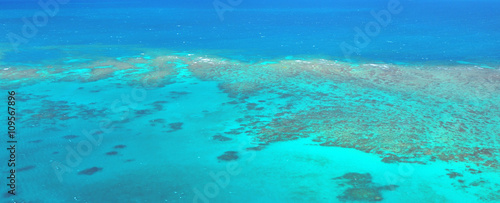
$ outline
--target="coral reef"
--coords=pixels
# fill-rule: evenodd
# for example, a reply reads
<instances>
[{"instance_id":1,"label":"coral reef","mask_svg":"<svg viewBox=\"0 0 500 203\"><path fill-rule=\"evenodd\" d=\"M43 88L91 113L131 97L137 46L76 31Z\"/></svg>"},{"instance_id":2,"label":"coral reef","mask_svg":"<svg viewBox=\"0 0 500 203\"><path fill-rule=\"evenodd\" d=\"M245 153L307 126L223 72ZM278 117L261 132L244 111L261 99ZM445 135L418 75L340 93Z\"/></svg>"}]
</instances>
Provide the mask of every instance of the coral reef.
<instances>
[{"instance_id":1,"label":"coral reef","mask_svg":"<svg viewBox=\"0 0 500 203\"><path fill-rule=\"evenodd\" d=\"M220 135L215 135L211 138L214 140L221 141L223 142L232 140L232 138L227 137Z\"/></svg>"},{"instance_id":2,"label":"coral reef","mask_svg":"<svg viewBox=\"0 0 500 203\"><path fill-rule=\"evenodd\" d=\"M382 201L383 199L381 191L386 190L395 190L398 186L394 185L378 186L372 182L372 176L368 173L364 174L358 173L347 173L342 176L332 179L340 182L338 184L339 186L348 187L342 194L336 197L341 201Z\"/></svg>"},{"instance_id":3,"label":"coral reef","mask_svg":"<svg viewBox=\"0 0 500 203\"><path fill-rule=\"evenodd\" d=\"M83 170L77 173L80 175L92 175L97 172L102 171L103 168L95 167L91 167L93 168L90 168Z\"/></svg>"},{"instance_id":4,"label":"coral reef","mask_svg":"<svg viewBox=\"0 0 500 203\"><path fill-rule=\"evenodd\" d=\"M66 135L62 137L65 139L74 139L78 137L77 135Z\"/></svg>"},{"instance_id":5,"label":"coral reef","mask_svg":"<svg viewBox=\"0 0 500 203\"><path fill-rule=\"evenodd\" d=\"M37 167L34 165L28 165L30 166L23 167L16 169L16 172L19 172L31 170Z\"/></svg>"},{"instance_id":6,"label":"coral reef","mask_svg":"<svg viewBox=\"0 0 500 203\"><path fill-rule=\"evenodd\" d=\"M168 124L171 130L169 131L166 132L174 132L182 129L183 123L181 122L175 122L177 123L172 123Z\"/></svg>"},{"instance_id":7,"label":"coral reef","mask_svg":"<svg viewBox=\"0 0 500 203\"><path fill-rule=\"evenodd\" d=\"M126 145L117 145L113 147L116 149L122 149L126 147Z\"/></svg>"},{"instance_id":8,"label":"coral reef","mask_svg":"<svg viewBox=\"0 0 500 203\"><path fill-rule=\"evenodd\" d=\"M239 154L235 151L227 151L222 155L218 156L217 159L221 161L231 161L236 160L240 157L236 154Z\"/></svg>"}]
</instances>

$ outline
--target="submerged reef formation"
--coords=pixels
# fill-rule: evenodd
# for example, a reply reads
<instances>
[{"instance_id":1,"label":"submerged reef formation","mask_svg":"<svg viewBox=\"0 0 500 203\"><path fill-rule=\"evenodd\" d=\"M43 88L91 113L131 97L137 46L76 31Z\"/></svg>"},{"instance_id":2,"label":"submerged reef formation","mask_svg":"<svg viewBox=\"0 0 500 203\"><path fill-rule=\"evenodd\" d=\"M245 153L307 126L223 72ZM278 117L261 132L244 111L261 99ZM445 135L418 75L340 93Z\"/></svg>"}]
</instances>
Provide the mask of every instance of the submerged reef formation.
<instances>
[{"instance_id":1,"label":"submerged reef formation","mask_svg":"<svg viewBox=\"0 0 500 203\"><path fill-rule=\"evenodd\" d=\"M247 116L236 120L241 126L223 133L233 135L245 134L253 137L259 148L252 148L248 150L260 150L267 144L274 142L308 138L323 146L333 146L351 148L379 155L384 163L424 163L435 160L471 163L475 165L499 169L500 126L496 125L500 120L500 71L493 68L489 69L474 65L417 65L409 66L374 63L357 64L321 59L286 59L267 62L249 63L221 58L192 55L165 55L153 52L131 57L107 58L92 61L77 62L70 66L54 64L51 68L17 67L5 68L0 74L0 81L9 81L0 85L7 86L32 84L41 80L56 81L77 81L88 83L104 80L115 80L135 86L139 84L147 88L161 87L181 78L190 77L219 83L219 88L235 100L224 105L234 105ZM106 110L59 101L42 100L41 107L27 115L27 122L34 126L41 122L51 122L55 119L62 120L77 118L85 119L102 116ZM160 125L171 129L165 132L172 132L182 129L182 123L167 123L161 118L149 121L151 126ZM139 117L163 109L162 102L150 104L151 108L133 111ZM174 99L190 93L183 91L169 92ZM131 120L125 120L117 124L123 124Z\"/></svg>"},{"instance_id":2,"label":"submerged reef formation","mask_svg":"<svg viewBox=\"0 0 500 203\"><path fill-rule=\"evenodd\" d=\"M177 122L175 123L170 123L169 126L171 130L169 131L166 132L174 132L182 129L183 123L181 122Z\"/></svg>"},{"instance_id":3,"label":"submerged reef formation","mask_svg":"<svg viewBox=\"0 0 500 203\"><path fill-rule=\"evenodd\" d=\"M213 141L214 140L221 141L223 142L232 140L233 139L225 136L223 136L219 134L217 135L212 136Z\"/></svg>"},{"instance_id":4,"label":"submerged reef formation","mask_svg":"<svg viewBox=\"0 0 500 203\"><path fill-rule=\"evenodd\" d=\"M97 167L94 167L90 168L83 170L77 173L80 175L92 175L97 172L102 171L103 168Z\"/></svg>"},{"instance_id":5,"label":"submerged reef formation","mask_svg":"<svg viewBox=\"0 0 500 203\"><path fill-rule=\"evenodd\" d=\"M357 149L365 152L378 154L385 163L394 163L403 162L424 164L434 160L468 162L483 166L500 169L498 145L500 138L500 126L493 124L500 120L500 71L495 69L486 69L461 65L453 66L408 67L389 64L349 64L341 62L317 59L311 60L284 60L269 64L247 64L242 62L199 57L187 62L189 70L200 79L220 81L220 88L239 100L232 104L244 103L249 115L237 121L243 126L240 130L254 136L259 143L267 143L305 138L309 138L324 146L334 146ZM266 100L274 101L274 114L260 115L253 113L258 103L245 101L250 97L262 98L266 95Z\"/></svg>"},{"instance_id":6,"label":"submerged reef formation","mask_svg":"<svg viewBox=\"0 0 500 203\"><path fill-rule=\"evenodd\" d=\"M221 161L231 161L236 160L240 157L236 154L239 154L235 151L227 151L222 155L218 156L217 159Z\"/></svg>"},{"instance_id":7,"label":"submerged reef formation","mask_svg":"<svg viewBox=\"0 0 500 203\"><path fill-rule=\"evenodd\" d=\"M343 194L336 197L341 201L382 201L383 199L381 191L386 190L394 190L398 187L397 185L377 186L372 181L372 176L368 173L364 174L358 173L347 173L342 176L332 179L338 181L338 185L343 187L347 187Z\"/></svg>"}]
</instances>

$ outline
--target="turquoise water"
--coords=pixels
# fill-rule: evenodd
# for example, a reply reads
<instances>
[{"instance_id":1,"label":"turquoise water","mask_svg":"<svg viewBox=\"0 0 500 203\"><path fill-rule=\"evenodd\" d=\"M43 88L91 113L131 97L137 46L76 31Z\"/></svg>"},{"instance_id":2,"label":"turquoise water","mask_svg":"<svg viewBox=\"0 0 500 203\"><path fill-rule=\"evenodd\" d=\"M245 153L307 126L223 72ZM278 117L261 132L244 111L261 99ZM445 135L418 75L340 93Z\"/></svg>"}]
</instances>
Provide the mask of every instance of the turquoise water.
<instances>
[{"instance_id":1,"label":"turquoise water","mask_svg":"<svg viewBox=\"0 0 500 203\"><path fill-rule=\"evenodd\" d=\"M498 3L494 1L399 1L400 12L392 12L391 20L367 41L355 41L358 30L378 20L370 12L388 12L397 1L296 1L288 2L242 1L222 2L234 9L219 16L211 1L157 2L74 1L57 4L59 9L31 38L23 33L23 17L30 18L43 8L33 1L1 1L0 26L6 37L0 39L0 88L4 91L16 91L16 196L7 194L8 186L3 183L1 202L494 202L500 201L500 105L500 41ZM343 43L359 47L351 55L342 50ZM22 43L11 42L12 32L25 39ZM7 177L11 168L4 165L0 175ZM6 163L9 158L8 150L3 150L1 157ZM9 147L4 136L1 146Z\"/></svg>"}]
</instances>

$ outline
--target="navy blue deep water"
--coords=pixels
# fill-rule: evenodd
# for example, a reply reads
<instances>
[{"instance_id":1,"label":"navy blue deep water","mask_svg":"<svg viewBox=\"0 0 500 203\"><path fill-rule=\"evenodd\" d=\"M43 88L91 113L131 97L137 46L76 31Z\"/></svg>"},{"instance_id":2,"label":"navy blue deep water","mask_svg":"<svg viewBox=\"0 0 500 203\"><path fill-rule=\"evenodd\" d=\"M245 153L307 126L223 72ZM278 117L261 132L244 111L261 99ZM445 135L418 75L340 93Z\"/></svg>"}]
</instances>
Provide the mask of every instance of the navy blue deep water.
<instances>
[{"instance_id":1,"label":"navy blue deep water","mask_svg":"<svg viewBox=\"0 0 500 203\"><path fill-rule=\"evenodd\" d=\"M489 0L341 0L337 1L315 0L178 0L115 0L0 0L0 99L0 109L12 108L0 115L4 131L15 129L0 138L0 202L89 202L190 202L197 203L270 202L411 202L500 202L500 42L500 1Z\"/></svg>"},{"instance_id":2,"label":"navy blue deep water","mask_svg":"<svg viewBox=\"0 0 500 203\"><path fill-rule=\"evenodd\" d=\"M244 1L231 11L224 12L224 20L221 21L211 1L187 1L182 3L167 1L148 1L144 2L128 1L118 3L109 1L71 1L70 5L62 5L59 14L51 19L47 26L40 29L39 35L22 48L24 49L48 45L113 44L121 45L130 44L169 49L179 51L193 51L200 50L217 51L224 50L223 56L245 60L258 60L264 58L277 58L292 55L320 55L334 59L343 59L345 56L340 47L341 42L353 43L356 34L355 27L363 29L368 22L377 21L369 12L387 9L388 1L338 1L334 2L320 1L274 1ZM499 35L500 3L495 1L400 1L404 11L392 17L390 24L380 30L380 34L372 39L370 44L353 58L361 60L393 62L462 61L493 63L499 59ZM2 33L21 32L21 17L33 15L34 10L40 9L37 4L24 0L22 4L9 2L4 3L7 8L22 8L1 13L5 16L2 20ZM2 37L0 42L9 43L8 39ZM28 50L25 54L32 55Z\"/></svg>"}]
</instances>

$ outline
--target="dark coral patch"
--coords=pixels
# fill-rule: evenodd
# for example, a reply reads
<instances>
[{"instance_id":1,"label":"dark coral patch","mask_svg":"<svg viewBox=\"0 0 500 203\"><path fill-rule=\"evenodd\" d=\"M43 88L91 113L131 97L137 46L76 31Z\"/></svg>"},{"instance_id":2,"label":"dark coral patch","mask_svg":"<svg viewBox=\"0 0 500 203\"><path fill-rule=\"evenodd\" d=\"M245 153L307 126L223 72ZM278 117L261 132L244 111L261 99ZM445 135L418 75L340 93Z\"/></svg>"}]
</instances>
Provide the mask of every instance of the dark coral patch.
<instances>
[{"instance_id":1,"label":"dark coral patch","mask_svg":"<svg viewBox=\"0 0 500 203\"><path fill-rule=\"evenodd\" d=\"M165 104L169 102L166 101L157 101L153 102L153 104Z\"/></svg>"},{"instance_id":2,"label":"dark coral patch","mask_svg":"<svg viewBox=\"0 0 500 203\"><path fill-rule=\"evenodd\" d=\"M78 174L81 175L92 175L97 172L101 171L104 168L95 167L91 167L93 168L89 168L79 172Z\"/></svg>"},{"instance_id":3,"label":"dark coral patch","mask_svg":"<svg viewBox=\"0 0 500 203\"><path fill-rule=\"evenodd\" d=\"M353 185L351 186L365 185L371 183L372 179L371 175L368 173L364 174L358 173L347 173L344 175L333 179L343 179L348 180L348 184Z\"/></svg>"},{"instance_id":4,"label":"dark coral patch","mask_svg":"<svg viewBox=\"0 0 500 203\"><path fill-rule=\"evenodd\" d=\"M382 160L382 162L387 163L416 163L425 165L425 163L420 161L412 161L408 160L412 158L408 157L403 157L397 156L393 154L387 154ZM368 150L367 153L369 152Z\"/></svg>"},{"instance_id":5,"label":"dark coral patch","mask_svg":"<svg viewBox=\"0 0 500 203\"><path fill-rule=\"evenodd\" d=\"M35 168L37 166L33 165L29 165L31 166L27 166L22 168L16 169L16 172L27 171Z\"/></svg>"},{"instance_id":6,"label":"dark coral patch","mask_svg":"<svg viewBox=\"0 0 500 203\"><path fill-rule=\"evenodd\" d=\"M111 152L107 152L106 155L116 155L119 153L116 151L109 151Z\"/></svg>"},{"instance_id":7,"label":"dark coral patch","mask_svg":"<svg viewBox=\"0 0 500 203\"><path fill-rule=\"evenodd\" d=\"M256 108L255 107L258 105L255 103L248 103L246 107L248 110L252 110Z\"/></svg>"},{"instance_id":8,"label":"dark coral patch","mask_svg":"<svg viewBox=\"0 0 500 203\"><path fill-rule=\"evenodd\" d=\"M242 96L242 97L238 99L242 100L245 100L251 98L248 96Z\"/></svg>"},{"instance_id":9,"label":"dark coral patch","mask_svg":"<svg viewBox=\"0 0 500 203\"><path fill-rule=\"evenodd\" d=\"M227 151L222 155L217 157L218 160L223 161L230 161L237 160L239 158L236 151Z\"/></svg>"},{"instance_id":10,"label":"dark coral patch","mask_svg":"<svg viewBox=\"0 0 500 203\"><path fill-rule=\"evenodd\" d=\"M471 169L468 169L471 174L483 173L481 172L483 171L473 169L469 168Z\"/></svg>"},{"instance_id":11,"label":"dark coral patch","mask_svg":"<svg viewBox=\"0 0 500 203\"><path fill-rule=\"evenodd\" d=\"M163 108L162 104L167 103L166 101L157 101L151 104L152 105L155 107L155 110L159 111L163 110Z\"/></svg>"},{"instance_id":12,"label":"dark coral patch","mask_svg":"<svg viewBox=\"0 0 500 203\"><path fill-rule=\"evenodd\" d=\"M174 123L170 123L169 126L171 129L170 131L166 131L168 132L172 132L177 131L182 129L183 123L181 122L178 122Z\"/></svg>"},{"instance_id":13,"label":"dark coral patch","mask_svg":"<svg viewBox=\"0 0 500 203\"><path fill-rule=\"evenodd\" d=\"M220 135L216 135L212 137L214 139L212 140L223 141L229 141L233 139L231 138Z\"/></svg>"},{"instance_id":14,"label":"dark coral patch","mask_svg":"<svg viewBox=\"0 0 500 203\"><path fill-rule=\"evenodd\" d=\"M169 93L176 95L186 95L190 93L191 92L181 91L172 91Z\"/></svg>"},{"instance_id":15,"label":"dark coral patch","mask_svg":"<svg viewBox=\"0 0 500 203\"><path fill-rule=\"evenodd\" d=\"M447 174L450 178L461 177L463 177L463 175L457 172L451 172Z\"/></svg>"},{"instance_id":16,"label":"dark coral patch","mask_svg":"<svg viewBox=\"0 0 500 203\"><path fill-rule=\"evenodd\" d=\"M239 102L235 100L236 101L227 102L227 104L238 104Z\"/></svg>"},{"instance_id":17,"label":"dark coral patch","mask_svg":"<svg viewBox=\"0 0 500 203\"><path fill-rule=\"evenodd\" d=\"M478 180L473 182L469 185L472 186L478 186L483 184L486 183L484 180Z\"/></svg>"},{"instance_id":18,"label":"dark coral patch","mask_svg":"<svg viewBox=\"0 0 500 203\"><path fill-rule=\"evenodd\" d=\"M122 149L126 147L126 145L117 145L113 148L118 149Z\"/></svg>"},{"instance_id":19,"label":"dark coral patch","mask_svg":"<svg viewBox=\"0 0 500 203\"><path fill-rule=\"evenodd\" d=\"M380 201L383 199L378 189L372 188L350 188L345 191L342 195L338 196L339 199L345 201Z\"/></svg>"},{"instance_id":20,"label":"dark coral patch","mask_svg":"<svg viewBox=\"0 0 500 203\"><path fill-rule=\"evenodd\" d=\"M376 186L372 181L372 176L368 173L363 174L359 173L347 173L342 176L332 179L342 181L337 185L344 187L349 187L340 195L336 197L342 201L379 201L383 200L381 192L383 190L394 190L399 186L395 185Z\"/></svg>"},{"instance_id":21,"label":"dark coral patch","mask_svg":"<svg viewBox=\"0 0 500 203\"><path fill-rule=\"evenodd\" d=\"M68 139L74 139L78 137L77 135L65 135L67 136L63 136L63 138Z\"/></svg>"},{"instance_id":22,"label":"dark coral patch","mask_svg":"<svg viewBox=\"0 0 500 203\"><path fill-rule=\"evenodd\" d=\"M242 133L237 130L239 129L232 129L231 131L225 132L223 133L228 134L237 135Z\"/></svg>"},{"instance_id":23,"label":"dark coral patch","mask_svg":"<svg viewBox=\"0 0 500 203\"><path fill-rule=\"evenodd\" d=\"M260 145L256 147L249 147L245 149L248 151L260 151L266 147L264 146Z\"/></svg>"},{"instance_id":24,"label":"dark coral patch","mask_svg":"<svg viewBox=\"0 0 500 203\"><path fill-rule=\"evenodd\" d=\"M144 109L146 110L136 110L135 113L137 116L138 117L146 115L149 115L153 113L153 111L148 109Z\"/></svg>"},{"instance_id":25,"label":"dark coral patch","mask_svg":"<svg viewBox=\"0 0 500 203\"><path fill-rule=\"evenodd\" d=\"M180 97L181 96L189 94L191 92L177 91L172 91L169 93L173 96L170 96L170 98L175 99Z\"/></svg>"},{"instance_id":26,"label":"dark coral patch","mask_svg":"<svg viewBox=\"0 0 500 203\"><path fill-rule=\"evenodd\" d=\"M149 120L150 125L152 126L156 126L158 124L163 124L167 122L165 121L167 120L163 119L157 118L159 119L155 119Z\"/></svg>"}]
</instances>

